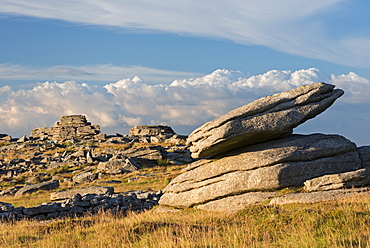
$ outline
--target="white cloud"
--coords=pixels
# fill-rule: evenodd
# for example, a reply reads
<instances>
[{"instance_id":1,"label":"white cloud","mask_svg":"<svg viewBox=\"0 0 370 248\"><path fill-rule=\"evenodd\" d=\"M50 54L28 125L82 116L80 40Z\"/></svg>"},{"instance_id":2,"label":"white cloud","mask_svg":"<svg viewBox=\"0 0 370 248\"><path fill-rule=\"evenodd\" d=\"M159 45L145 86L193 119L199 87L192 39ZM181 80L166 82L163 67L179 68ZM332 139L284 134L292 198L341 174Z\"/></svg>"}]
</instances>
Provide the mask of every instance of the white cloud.
<instances>
[{"instance_id":1,"label":"white cloud","mask_svg":"<svg viewBox=\"0 0 370 248\"><path fill-rule=\"evenodd\" d=\"M199 73L185 72L163 70L138 66L132 66L128 67L122 66L116 66L108 64L104 65L74 66L65 65L45 67L33 67L6 63L4 64L0 64L0 81L13 80L37 80L44 81L67 80L96 81L101 81L105 82L112 81L116 81L123 77L134 77L135 75L139 75L152 83L167 82L171 82L176 79L181 78L187 78L193 76L199 76Z\"/></svg>"},{"instance_id":2,"label":"white cloud","mask_svg":"<svg viewBox=\"0 0 370 248\"><path fill-rule=\"evenodd\" d=\"M155 124L166 124L171 126L179 133L188 133L205 122L224 114L231 110L264 96L294 88L301 85L322 81L335 84L345 90L346 94L336 102L333 106L323 114L303 125L298 129L302 132L314 132L339 133L344 135L360 144L368 144L369 130L366 126L370 120L370 81L353 73L345 75L322 75L318 69L312 68L296 71L280 71L274 70L258 75L250 76L239 71L217 70L210 74L197 78L175 80L170 84L148 84L139 77L127 78L101 87L69 81L63 83L51 82L40 83L31 89L12 90L9 86L0 88L1 99L0 104L0 120L1 132L19 136L29 133L32 129L42 126L51 127L62 115L71 114L85 114L91 123L101 125L103 132L108 133L127 133L129 128L136 125Z\"/></svg>"},{"instance_id":3,"label":"white cloud","mask_svg":"<svg viewBox=\"0 0 370 248\"><path fill-rule=\"evenodd\" d=\"M31 16L39 18L57 19L82 24L110 26L139 31L157 31L216 38L227 39L242 44L264 45L282 52L353 66L362 66L368 69L370 37L364 32L357 31L356 35L352 29L341 30L340 34L333 34L326 18L329 14L333 18L344 21L342 15L351 18L351 8L355 8L355 4L344 0L302 0L298 1L284 0L237 0L233 1L219 0L212 1L180 0L176 1L164 0L153 1L143 0L130 1L124 0L103 1L99 0L84 1L80 0L68 1L46 0L35 0L31 2L24 0L0 0L1 7L0 12L10 14ZM335 26L343 26L339 20Z\"/></svg>"}]
</instances>

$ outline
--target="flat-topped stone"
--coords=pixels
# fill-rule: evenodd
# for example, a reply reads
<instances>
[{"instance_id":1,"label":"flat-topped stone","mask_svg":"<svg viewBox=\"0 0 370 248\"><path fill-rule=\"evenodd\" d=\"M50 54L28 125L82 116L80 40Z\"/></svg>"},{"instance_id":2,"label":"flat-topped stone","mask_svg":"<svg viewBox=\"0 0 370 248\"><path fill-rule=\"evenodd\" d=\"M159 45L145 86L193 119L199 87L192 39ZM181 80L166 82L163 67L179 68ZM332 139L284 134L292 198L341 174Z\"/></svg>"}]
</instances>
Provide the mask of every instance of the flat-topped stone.
<instances>
[{"instance_id":1,"label":"flat-topped stone","mask_svg":"<svg viewBox=\"0 0 370 248\"><path fill-rule=\"evenodd\" d=\"M136 126L130 129L130 130L129 134L132 136L150 136L167 135L171 136L176 135L176 134L170 126L158 125L142 125L140 126Z\"/></svg>"},{"instance_id":2,"label":"flat-topped stone","mask_svg":"<svg viewBox=\"0 0 370 248\"><path fill-rule=\"evenodd\" d=\"M61 117L59 122L57 122L58 127L60 125L67 126L65 125L81 124L88 125L88 123L85 116L83 115L66 115Z\"/></svg>"}]
</instances>

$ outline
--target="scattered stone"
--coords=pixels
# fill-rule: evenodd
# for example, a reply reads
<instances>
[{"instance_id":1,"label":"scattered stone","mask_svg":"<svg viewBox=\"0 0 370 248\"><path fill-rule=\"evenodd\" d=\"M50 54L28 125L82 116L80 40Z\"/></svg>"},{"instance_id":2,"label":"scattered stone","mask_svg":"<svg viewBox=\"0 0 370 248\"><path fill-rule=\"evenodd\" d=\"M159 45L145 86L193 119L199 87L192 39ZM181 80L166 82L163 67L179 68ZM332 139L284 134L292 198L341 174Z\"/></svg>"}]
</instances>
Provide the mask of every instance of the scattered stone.
<instances>
[{"instance_id":1,"label":"scattered stone","mask_svg":"<svg viewBox=\"0 0 370 248\"><path fill-rule=\"evenodd\" d=\"M23 136L17 140L17 143L23 143L29 140L28 139L25 134L24 136Z\"/></svg>"},{"instance_id":2,"label":"scattered stone","mask_svg":"<svg viewBox=\"0 0 370 248\"><path fill-rule=\"evenodd\" d=\"M146 159L150 160L155 161L162 159L166 159L167 158L167 154L164 148L160 146L146 146L148 147L144 147L132 149L123 150L120 154L124 156L139 159Z\"/></svg>"},{"instance_id":3,"label":"scattered stone","mask_svg":"<svg viewBox=\"0 0 370 248\"><path fill-rule=\"evenodd\" d=\"M51 190L59 188L59 181L57 180L53 180L55 181L51 181L39 183L37 184L27 185L21 188L15 193L15 197L19 197L25 194L29 194L40 190Z\"/></svg>"},{"instance_id":4,"label":"scattered stone","mask_svg":"<svg viewBox=\"0 0 370 248\"><path fill-rule=\"evenodd\" d=\"M101 162L98 164L97 171L99 172L103 172L109 174L118 174L130 172L137 171L137 170L139 166L131 159L128 158L124 159L116 159L109 161L105 162Z\"/></svg>"},{"instance_id":5,"label":"scattered stone","mask_svg":"<svg viewBox=\"0 0 370 248\"><path fill-rule=\"evenodd\" d=\"M216 119L206 123L192 132L187 140L187 144L190 148L193 158L201 158L216 155L249 145L258 143L286 135L292 133L292 129L323 112L334 103L334 101L342 95L343 91L339 89L333 90L335 86L324 83L316 83L303 86L288 91L261 98L251 103L233 110L226 114Z\"/></svg>"},{"instance_id":6,"label":"scattered stone","mask_svg":"<svg viewBox=\"0 0 370 248\"><path fill-rule=\"evenodd\" d=\"M5 190L0 192L0 196L5 196L7 195L14 196L17 191L21 188L23 187L21 186L15 186L11 187Z\"/></svg>"},{"instance_id":7,"label":"scattered stone","mask_svg":"<svg viewBox=\"0 0 370 248\"><path fill-rule=\"evenodd\" d=\"M98 178L98 173L88 172L82 172L84 173L80 173L72 177L72 181L74 182L81 183L85 183L92 182Z\"/></svg>"}]
</instances>

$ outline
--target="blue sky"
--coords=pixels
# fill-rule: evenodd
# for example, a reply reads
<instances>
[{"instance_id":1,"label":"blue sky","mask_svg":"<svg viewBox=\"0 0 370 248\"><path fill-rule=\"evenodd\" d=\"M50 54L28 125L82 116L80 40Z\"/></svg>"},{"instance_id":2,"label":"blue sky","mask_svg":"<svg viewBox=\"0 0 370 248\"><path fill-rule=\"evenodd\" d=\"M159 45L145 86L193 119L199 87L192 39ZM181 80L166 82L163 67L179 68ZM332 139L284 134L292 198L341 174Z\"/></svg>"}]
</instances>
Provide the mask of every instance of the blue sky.
<instances>
[{"instance_id":1,"label":"blue sky","mask_svg":"<svg viewBox=\"0 0 370 248\"><path fill-rule=\"evenodd\" d=\"M1 91L0 112L3 116L0 120L4 132L19 134L29 132L28 128L34 128L38 125L52 125L57 115L80 111L96 122L102 121L108 130L129 128L133 124L148 124L156 122L173 125L187 132L206 121L246 102L235 100L235 96L226 97L217 110L209 111L201 121L174 121L177 117L176 111L183 112L190 103L168 102L154 105L159 109L170 104L177 106L177 110L171 109L173 116L158 112L158 118L145 113L135 115L135 106L128 107L128 102L117 101L107 115L88 110L86 102L81 102L79 107L72 105L68 108L55 107L50 109L30 96L38 91L70 88L68 92L75 90L80 96L101 94L108 99L114 98L106 89L121 81L120 87L129 89L152 86L151 91L173 84L174 80L189 80L185 84L194 87L208 83L212 88L223 83L234 84L238 76L246 78L269 76L270 80L264 79L258 85L268 85L276 91L264 92L250 88L247 99L253 92L255 98L279 91L278 83L289 82L292 86L321 79L330 82L338 82L350 92L341 105L355 104L366 110L351 118L361 122L354 124L345 123L338 130L354 136L357 141L361 135L353 131L353 127L364 121L369 105L366 97L355 95L359 88L364 96L368 96L368 84L370 77L370 22L368 13L370 2L353 0L303 0L299 1L285 0L237 0L233 1L219 0L208 1L182 0L177 1L119 0L105 1L101 0L79 1L35 0L31 2L24 0L0 0L0 83ZM198 110L206 107L210 103L199 102ZM169 90L164 88L156 96L162 96ZM306 131L317 130L313 123ZM226 71L215 73L216 69L228 69L230 73ZM26 126L19 124L26 121L31 124ZM356 103L355 96L362 100ZM222 81L224 77L229 77L228 81ZM72 81L77 85L72 85L67 81ZM58 96L67 97L60 92ZM134 80L137 75L141 80ZM358 143L366 143L363 139ZM76 100L71 96L70 101Z\"/></svg>"}]
</instances>

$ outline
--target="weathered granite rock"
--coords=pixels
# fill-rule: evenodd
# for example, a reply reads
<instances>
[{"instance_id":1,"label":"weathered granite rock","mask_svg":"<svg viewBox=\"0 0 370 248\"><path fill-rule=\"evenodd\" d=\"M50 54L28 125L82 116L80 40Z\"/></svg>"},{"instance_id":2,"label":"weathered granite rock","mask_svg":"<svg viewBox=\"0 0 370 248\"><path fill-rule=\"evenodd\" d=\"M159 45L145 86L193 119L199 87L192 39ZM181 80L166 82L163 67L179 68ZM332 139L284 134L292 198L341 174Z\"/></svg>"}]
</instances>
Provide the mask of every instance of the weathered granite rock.
<instances>
[{"instance_id":1,"label":"weathered granite rock","mask_svg":"<svg viewBox=\"0 0 370 248\"><path fill-rule=\"evenodd\" d=\"M358 148L358 152L360 156L360 158L362 162L362 167L370 167L370 146L363 146Z\"/></svg>"},{"instance_id":2,"label":"weathered granite rock","mask_svg":"<svg viewBox=\"0 0 370 248\"><path fill-rule=\"evenodd\" d=\"M176 134L171 127L167 126L159 125L144 125L140 126L136 126L130 129L129 134L132 136L158 136L160 135L171 136Z\"/></svg>"},{"instance_id":3,"label":"weathered granite rock","mask_svg":"<svg viewBox=\"0 0 370 248\"><path fill-rule=\"evenodd\" d=\"M187 171L175 178L164 190L164 194L159 204L183 208L232 195L237 195L253 191L270 191L287 187L301 187L306 180L329 174L340 173L360 169L361 165L356 145L343 137L338 135L312 134L314 135L294 135L257 144L236 150L227 154L222 158L215 161L210 159L201 160L191 164L187 167Z\"/></svg>"},{"instance_id":4,"label":"weathered granite rock","mask_svg":"<svg viewBox=\"0 0 370 248\"><path fill-rule=\"evenodd\" d=\"M40 190L50 190L57 189L59 186L59 182L58 180L54 180L52 181L44 182L36 184L31 185L27 185L22 188L21 188L15 193L15 197L17 197L21 196L25 194L29 194Z\"/></svg>"},{"instance_id":5,"label":"weathered granite rock","mask_svg":"<svg viewBox=\"0 0 370 248\"><path fill-rule=\"evenodd\" d=\"M96 135L100 134L100 125L91 125L91 123L87 121L85 115L69 115L67 116L62 116L59 122L57 122L56 126L49 128L42 127L32 130L31 133L30 138L35 139L42 139L40 140L50 139L57 140L72 139L77 137L80 138L92 137Z\"/></svg>"},{"instance_id":6,"label":"weathered granite rock","mask_svg":"<svg viewBox=\"0 0 370 248\"><path fill-rule=\"evenodd\" d=\"M137 171L139 166L131 159L127 158L125 159L115 159L110 161L102 162L99 163L97 169L98 172L103 172L109 174L118 174L130 172Z\"/></svg>"},{"instance_id":7,"label":"weathered granite rock","mask_svg":"<svg viewBox=\"0 0 370 248\"><path fill-rule=\"evenodd\" d=\"M317 191L330 190L344 188L348 188L366 186L370 183L370 172L366 169L361 169L359 170L342 173L326 175L308 180L304 183L305 187L305 190L310 191Z\"/></svg>"},{"instance_id":8,"label":"weathered granite rock","mask_svg":"<svg viewBox=\"0 0 370 248\"><path fill-rule=\"evenodd\" d=\"M14 196L17 191L21 188L23 187L21 186L15 186L11 187L7 189L0 192L0 196L4 196L9 195Z\"/></svg>"},{"instance_id":9,"label":"weathered granite rock","mask_svg":"<svg viewBox=\"0 0 370 248\"><path fill-rule=\"evenodd\" d=\"M12 204L8 203L0 202L0 213L6 212L10 212L14 210L14 206Z\"/></svg>"},{"instance_id":10,"label":"weathered granite rock","mask_svg":"<svg viewBox=\"0 0 370 248\"><path fill-rule=\"evenodd\" d=\"M78 194L82 195L89 194L101 194L106 195L106 194L110 195L113 194L114 190L114 188L112 187L104 187L97 186L93 187L83 188L71 190L68 191L54 192L51 193L50 198L52 200L61 200L71 198L75 195Z\"/></svg>"},{"instance_id":11,"label":"weathered granite rock","mask_svg":"<svg viewBox=\"0 0 370 248\"><path fill-rule=\"evenodd\" d=\"M24 136L23 136L17 140L17 143L23 143L29 140L28 139L25 134Z\"/></svg>"},{"instance_id":12,"label":"weathered granite rock","mask_svg":"<svg viewBox=\"0 0 370 248\"><path fill-rule=\"evenodd\" d=\"M227 197L213 201L207 203L202 205L198 205L197 208L203 210L211 211L216 212L236 212L246 208L249 205L253 205L263 203L267 201L273 197L277 195L277 192L250 192L240 195Z\"/></svg>"},{"instance_id":13,"label":"weathered granite rock","mask_svg":"<svg viewBox=\"0 0 370 248\"><path fill-rule=\"evenodd\" d=\"M343 198L354 197L364 195L370 195L370 188L356 188L354 189L342 189L326 191L311 192L303 193L291 193L274 198L270 201L269 205L281 205L295 203L312 203L329 201L343 199Z\"/></svg>"},{"instance_id":14,"label":"weathered granite rock","mask_svg":"<svg viewBox=\"0 0 370 248\"><path fill-rule=\"evenodd\" d=\"M11 141L12 139L13 138L9 135L5 134L0 134L0 140L3 141Z\"/></svg>"},{"instance_id":15,"label":"weathered granite rock","mask_svg":"<svg viewBox=\"0 0 370 248\"><path fill-rule=\"evenodd\" d=\"M292 129L323 112L334 103L334 101L342 95L343 91L339 89L333 90L334 86L329 84L321 83L316 83L303 86L288 91L261 98L251 103L233 110L226 114L216 119L206 123L192 132L187 140L187 144L190 148L193 158L198 158L211 156L229 151L249 145L254 144L286 135L292 133Z\"/></svg>"},{"instance_id":16,"label":"weathered granite rock","mask_svg":"<svg viewBox=\"0 0 370 248\"><path fill-rule=\"evenodd\" d=\"M163 147L159 146L146 146L148 147L143 147L139 148L131 149L124 150L120 152L120 155L133 158L146 159L153 160L155 161L161 159L165 159L167 158L167 154Z\"/></svg>"},{"instance_id":17,"label":"weathered granite rock","mask_svg":"<svg viewBox=\"0 0 370 248\"><path fill-rule=\"evenodd\" d=\"M97 179L98 177L98 173L88 172L82 172L84 173L80 173L72 177L72 180L75 182L80 183L84 183L91 182Z\"/></svg>"},{"instance_id":18,"label":"weathered granite rock","mask_svg":"<svg viewBox=\"0 0 370 248\"><path fill-rule=\"evenodd\" d=\"M31 216L40 214L51 213L55 212L56 210L57 205L55 204L51 204L49 205L41 205L34 207L27 208L23 209L23 213L26 215L30 215Z\"/></svg>"}]
</instances>

